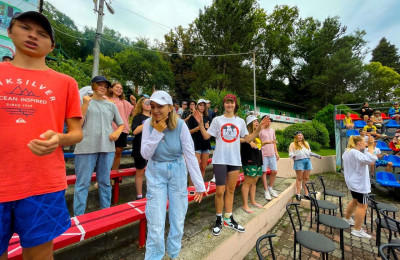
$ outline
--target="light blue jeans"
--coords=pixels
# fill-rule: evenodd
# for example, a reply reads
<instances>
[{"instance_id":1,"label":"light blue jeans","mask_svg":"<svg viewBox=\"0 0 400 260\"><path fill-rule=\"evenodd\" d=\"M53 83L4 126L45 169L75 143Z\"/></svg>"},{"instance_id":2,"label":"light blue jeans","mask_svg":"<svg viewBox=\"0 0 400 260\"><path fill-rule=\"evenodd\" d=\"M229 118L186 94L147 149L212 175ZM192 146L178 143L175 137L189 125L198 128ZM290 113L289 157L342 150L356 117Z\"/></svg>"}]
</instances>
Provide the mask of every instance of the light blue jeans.
<instances>
[{"instance_id":1,"label":"light blue jeans","mask_svg":"<svg viewBox=\"0 0 400 260\"><path fill-rule=\"evenodd\" d=\"M183 156L176 161L164 162L149 160L145 174L146 176L147 194L146 192L147 202L145 211L147 222L147 234L145 260L155 260L162 259L165 253L165 248L164 235L166 214L167 198L169 201L169 220L170 228L167 240L167 249L168 255L172 258L178 257L181 247L181 241L183 234L185 216L188 208L187 187L187 171L185 162Z\"/></svg>"},{"instance_id":2,"label":"light blue jeans","mask_svg":"<svg viewBox=\"0 0 400 260\"><path fill-rule=\"evenodd\" d=\"M98 183L100 207L102 209L110 207L111 203L111 194L112 188L110 184L110 173L114 158L115 151L108 153L77 154L75 154L75 166L76 180L74 194L74 200L73 205L74 215L77 216L84 214L86 207L88 192L91 181L91 177L96 165L96 178Z\"/></svg>"}]
</instances>

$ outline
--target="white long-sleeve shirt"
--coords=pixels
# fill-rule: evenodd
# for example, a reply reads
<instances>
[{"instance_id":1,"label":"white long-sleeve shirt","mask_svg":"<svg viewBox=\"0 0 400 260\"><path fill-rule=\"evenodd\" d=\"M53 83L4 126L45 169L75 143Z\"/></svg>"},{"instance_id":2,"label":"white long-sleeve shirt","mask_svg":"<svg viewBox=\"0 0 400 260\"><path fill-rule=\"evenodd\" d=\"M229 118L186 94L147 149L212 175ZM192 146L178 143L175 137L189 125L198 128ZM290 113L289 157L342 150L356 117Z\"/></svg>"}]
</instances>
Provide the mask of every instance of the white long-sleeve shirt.
<instances>
[{"instance_id":1,"label":"white long-sleeve shirt","mask_svg":"<svg viewBox=\"0 0 400 260\"><path fill-rule=\"evenodd\" d=\"M345 180L349 190L356 192L365 194L371 192L371 187L368 169L368 165L375 162L378 158L374 155L367 152L363 153L355 149L351 149L345 151L342 156L343 161L344 173Z\"/></svg>"},{"instance_id":2,"label":"white long-sleeve shirt","mask_svg":"<svg viewBox=\"0 0 400 260\"><path fill-rule=\"evenodd\" d=\"M203 179L200 170L197 158L196 159L193 141L189 130L186 124L184 123L181 130L180 139L182 146L183 154L185 158L186 163L192 182L193 182L197 192L202 192L206 191ZM165 134L154 129L150 134L150 125L151 117L145 121L143 126L142 133L141 154L144 159L150 160L154 153L158 145L161 141Z\"/></svg>"},{"instance_id":3,"label":"white long-sleeve shirt","mask_svg":"<svg viewBox=\"0 0 400 260\"><path fill-rule=\"evenodd\" d=\"M302 149L294 149L294 145L291 145L289 148L289 158L293 159L295 162L295 160L308 159L312 156L313 157L317 157L315 158L321 159L321 156L317 154L312 152L311 149L306 148L303 144L302 147Z\"/></svg>"}]
</instances>

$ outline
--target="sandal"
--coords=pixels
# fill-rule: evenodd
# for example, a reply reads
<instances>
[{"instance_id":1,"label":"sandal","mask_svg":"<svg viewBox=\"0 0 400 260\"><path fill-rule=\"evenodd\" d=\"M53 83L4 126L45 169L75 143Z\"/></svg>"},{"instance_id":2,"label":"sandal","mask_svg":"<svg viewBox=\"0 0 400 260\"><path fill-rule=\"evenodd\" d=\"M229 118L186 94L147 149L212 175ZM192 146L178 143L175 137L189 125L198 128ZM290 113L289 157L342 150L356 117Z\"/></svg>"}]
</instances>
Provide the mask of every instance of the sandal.
<instances>
[{"instance_id":1,"label":"sandal","mask_svg":"<svg viewBox=\"0 0 400 260\"><path fill-rule=\"evenodd\" d=\"M249 214L254 214L255 212L251 209L249 209L247 210L242 207L241 208L242 210Z\"/></svg>"},{"instance_id":2,"label":"sandal","mask_svg":"<svg viewBox=\"0 0 400 260\"><path fill-rule=\"evenodd\" d=\"M263 207L263 206L257 203L255 204L250 204L253 206L257 208L262 209Z\"/></svg>"}]
</instances>

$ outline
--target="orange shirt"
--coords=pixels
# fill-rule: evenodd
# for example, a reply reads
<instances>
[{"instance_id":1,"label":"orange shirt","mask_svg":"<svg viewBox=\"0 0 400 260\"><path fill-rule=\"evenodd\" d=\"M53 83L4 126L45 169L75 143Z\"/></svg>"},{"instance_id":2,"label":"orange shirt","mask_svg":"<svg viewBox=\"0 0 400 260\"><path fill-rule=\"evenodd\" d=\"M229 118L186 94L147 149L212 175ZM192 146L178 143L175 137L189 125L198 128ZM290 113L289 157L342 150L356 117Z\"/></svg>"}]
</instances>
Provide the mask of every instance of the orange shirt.
<instances>
[{"instance_id":1,"label":"orange shirt","mask_svg":"<svg viewBox=\"0 0 400 260\"><path fill-rule=\"evenodd\" d=\"M81 117L80 101L77 83L73 78L50 69L41 71L24 69L16 67L7 62L2 62L0 66L0 185L0 202L14 201L31 196L59 191L67 188L66 182L65 163L61 146L51 154L44 156L35 156L27 146L31 139L40 139L40 135L48 130L62 133L64 124L66 118Z\"/></svg>"}]
</instances>

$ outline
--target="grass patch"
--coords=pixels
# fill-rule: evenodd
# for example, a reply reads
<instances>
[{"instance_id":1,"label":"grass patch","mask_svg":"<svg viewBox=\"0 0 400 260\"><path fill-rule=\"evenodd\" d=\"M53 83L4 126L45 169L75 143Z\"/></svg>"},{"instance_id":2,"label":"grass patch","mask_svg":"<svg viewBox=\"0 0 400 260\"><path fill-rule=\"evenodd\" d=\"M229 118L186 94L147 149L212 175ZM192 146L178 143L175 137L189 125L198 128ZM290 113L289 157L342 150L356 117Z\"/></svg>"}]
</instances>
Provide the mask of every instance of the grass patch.
<instances>
[{"instance_id":1,"label":"grass patch","mask_svg":"<svg viewBox=\"0 0 400 260\"><path fill-rule=\"evenodd\" d=\"M336 155L336 150L334 149L322 149L318 151L315 152L318 154L322 156L325 156ZM289 158L289 156L288 152L279 152L279 156L282 158Z\"/></svg>"}]
</instances>

